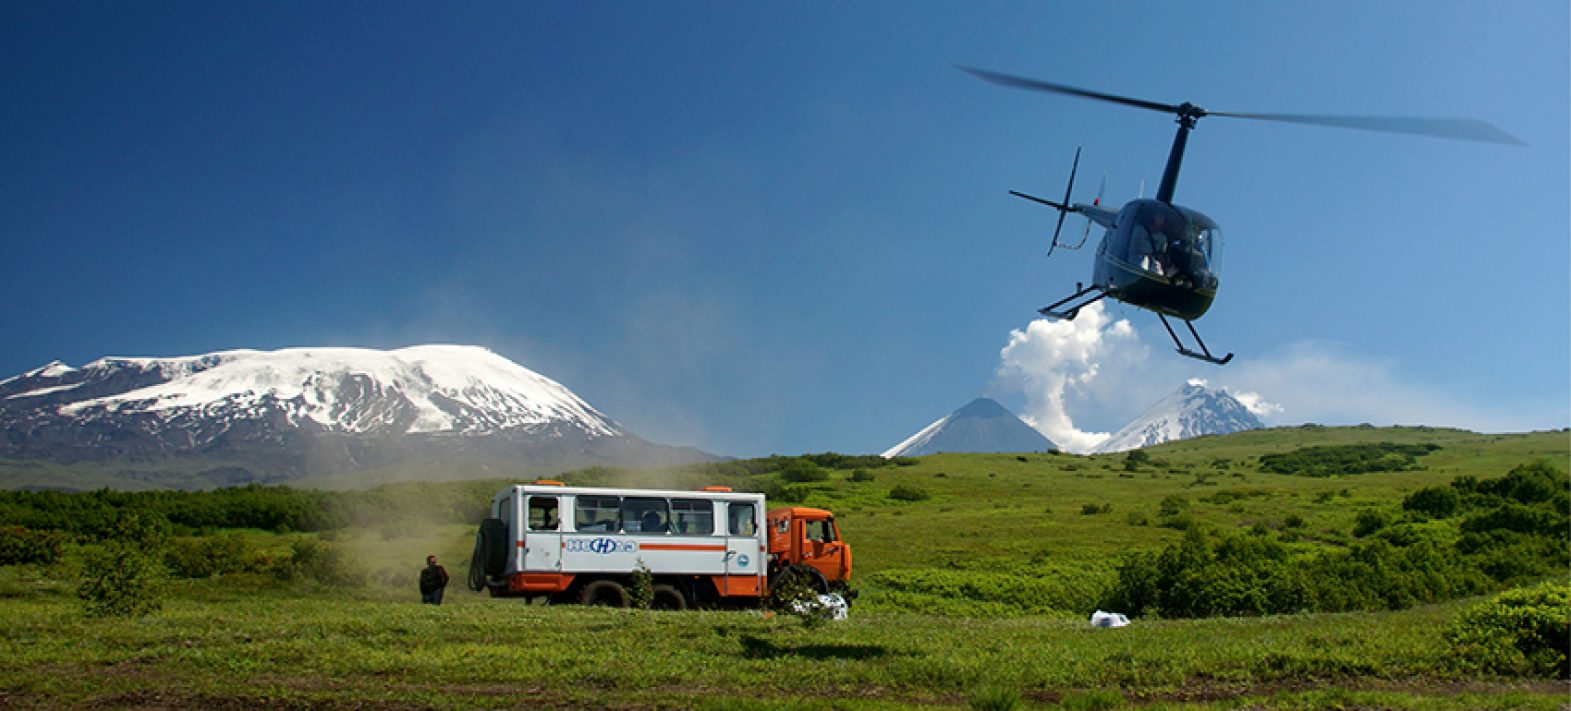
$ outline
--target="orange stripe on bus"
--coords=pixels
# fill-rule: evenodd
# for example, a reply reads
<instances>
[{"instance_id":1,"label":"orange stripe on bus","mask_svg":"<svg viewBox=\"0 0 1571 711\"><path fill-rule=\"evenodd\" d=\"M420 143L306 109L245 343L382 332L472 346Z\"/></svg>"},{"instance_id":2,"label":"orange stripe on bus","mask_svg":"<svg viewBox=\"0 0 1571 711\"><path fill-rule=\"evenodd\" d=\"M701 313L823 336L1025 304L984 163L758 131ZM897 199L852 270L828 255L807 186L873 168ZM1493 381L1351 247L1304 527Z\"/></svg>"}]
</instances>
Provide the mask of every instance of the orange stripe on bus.
<instances>
[{"instance_id":1,"label":"orange stripe on bus","mask_svg":"<svg viewBox=\"0 0 1571 711\"><path fill-rule=\"evenodd\" d=\"M721 545L679 544L640 544L639 548L643 550L668 551L713 551L717 552L726 550L725 546Z\"/></svg>"}]
</instances>

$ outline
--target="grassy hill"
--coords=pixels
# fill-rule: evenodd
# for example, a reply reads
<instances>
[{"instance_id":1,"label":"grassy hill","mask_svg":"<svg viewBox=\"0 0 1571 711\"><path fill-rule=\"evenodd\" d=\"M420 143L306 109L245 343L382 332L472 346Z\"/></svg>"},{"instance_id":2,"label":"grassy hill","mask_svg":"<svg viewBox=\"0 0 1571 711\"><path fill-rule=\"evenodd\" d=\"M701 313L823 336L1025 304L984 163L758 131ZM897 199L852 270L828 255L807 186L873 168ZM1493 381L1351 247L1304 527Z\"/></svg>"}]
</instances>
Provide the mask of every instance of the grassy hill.
<instances>
[{"instance_id":1,"label":"grassy hill","mask_svg":"<svg viewBox=\"0 0 1571 711\"><path fill-rule=\"evenodd\" d=\"M1429 539L1452 545L1477 514L1429 518L1401 508L1415 492L1470 480L1497 482L1522 464L1544 460L1564 472L1571 452L1568 432L1490 435L1435 428L1303 427L1255 431L1168 444L1131 455L938 455L894 462L824 455L714 463L657 471L590 469L567 474L567 483L686 488L717 484L767 492L773 504L805 504L832 509L855 554L855 582L861 593L849 621L821 626L750 612L661 613L534 606L452 590L439 610L413 604L414 576L426 553L436 552L458 574L472 544L476 509L511 480L387 485L365 491L299 494L275 490L57 496L89 519L100 505L161 507L176 524L176 544L200 556L212 540L248 553L243 572L171 582L163 611L143 619L85 620L72 592L94 535L78 532L53 564L0 566L0 617L17 621L1 630L0 704L146 706L328 705L741 708L1029 707L1112 708L1129 705L1217 707L1560 708L1568 688L1553 674L1487 665L1448 641L1461 616L1500 589L1571 574L1563 562L1505 583L1479 577L1476 594L1360 611L1181 620L1144 617L1122 630L1088 630L1085 617L1108 598L1132 556L1177 549L1201 535L1273 542L1295 569L1356 550L1422 551ZM227 534L179 521L205 511L320 509L329 513ZM342 556L343 579L278 576L307 540L319 540ZM0 527L17 523L46 499L6 493L0 500ZM1370 514L1388 518L1386 533L1354 535ZM1327 474L1333 464L1363 473ZM1563 558L1566 534L1551 542Z\"/></svg>"}]
</instances>

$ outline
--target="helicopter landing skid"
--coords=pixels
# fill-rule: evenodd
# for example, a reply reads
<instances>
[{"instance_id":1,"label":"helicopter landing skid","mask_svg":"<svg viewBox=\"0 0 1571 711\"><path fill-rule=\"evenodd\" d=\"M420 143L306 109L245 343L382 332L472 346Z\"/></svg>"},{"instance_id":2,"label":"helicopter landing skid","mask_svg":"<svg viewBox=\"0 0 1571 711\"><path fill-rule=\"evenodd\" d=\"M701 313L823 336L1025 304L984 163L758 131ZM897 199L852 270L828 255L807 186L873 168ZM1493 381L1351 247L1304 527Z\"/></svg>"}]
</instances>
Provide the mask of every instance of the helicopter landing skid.
<instances>
[{"instance_id":1,"label":"helicopter landing skid","mask_svg":"<svg viewBox=\"0 0 1571 711\"><path fill-rule=\"evenodd\" d=\"M1184 356L1219 365L1224 365L1231 361L1235 354L1229 353L1220 358L1213 356L1189 320L1184 321L1200 348L1200 352L1193 351L1185 347L1163 314L1158 312L1159 318L1177 347L1177 352Z\"/></svg>"},{"instance_id":2,"label":"helicopter landing skid","mask_svg":"<svg viewBox=\"0 0 1571 711\"><path fill-rule=\"evenodd\" d=\"M1077 291L1073 294L1050 305L1038 310L1042 315L1061 320L1072 320L1077 316L1080 309L1106 297L1107 293L1103 287L1096 285L1087 288L1081 284L1077 283ZM1086 296L1092 292L1096 292L1095 296L1080 302L1065 310L1059 310L1064 305Z\"/></svg>"}]
</instances>

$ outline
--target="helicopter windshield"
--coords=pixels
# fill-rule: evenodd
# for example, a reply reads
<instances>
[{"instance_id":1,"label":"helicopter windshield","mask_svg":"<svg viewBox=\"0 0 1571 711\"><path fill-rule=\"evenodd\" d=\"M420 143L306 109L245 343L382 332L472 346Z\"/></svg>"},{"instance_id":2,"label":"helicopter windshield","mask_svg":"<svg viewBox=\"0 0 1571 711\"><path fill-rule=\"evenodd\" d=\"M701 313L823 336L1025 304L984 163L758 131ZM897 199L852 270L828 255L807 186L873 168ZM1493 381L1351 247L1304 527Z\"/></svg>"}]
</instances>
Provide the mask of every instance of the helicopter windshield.
<instances>
[{"instance_id":1,"label":"helicopter windshield","mask_svg":"<svg viewBox=\"0 0 1571 711\"><path fill-rule=\"evenodd\" d=\"M1217 287L1221 239L1220 228L1207 216L1192 210L1156 201L1142 201L1133 212L1126 244L1125 262L1152 274L1160 275L1181 285L1212 289Z\"/></svg>"}]
</instances>

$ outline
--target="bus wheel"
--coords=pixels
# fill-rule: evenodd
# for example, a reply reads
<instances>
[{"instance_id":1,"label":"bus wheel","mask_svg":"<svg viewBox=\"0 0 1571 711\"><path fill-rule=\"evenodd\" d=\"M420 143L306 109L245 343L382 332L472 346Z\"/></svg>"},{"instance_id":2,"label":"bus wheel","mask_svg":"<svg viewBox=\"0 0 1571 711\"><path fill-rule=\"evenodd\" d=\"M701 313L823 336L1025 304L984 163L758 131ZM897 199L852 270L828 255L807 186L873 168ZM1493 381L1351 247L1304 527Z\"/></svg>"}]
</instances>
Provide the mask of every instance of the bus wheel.
<instances>
[{"instance_id":1,"label":"bus wheel","mask_svg":"<svg viewBox=\"0 0 1571 711\"><path fill-rule=\"evenodd\" d=\"M686 598L677 587L667 584L658 584L653 586L650 607L657 610L675 610L679 611L687 609L688 605Z\"/></svg>"},{"instance_id":2,"label":"bus wheel","mask_svg":"<svg viewBox=\"0 0 1571 711\"><path fill-rule=\"evenodd\" d=\"M609 580L597 580L584 587L581 593L580 602L587 606L603 606L623 608L628 607L629 602L628 595L624 587L615 581Z\"/></svg>"},{"instance_id":3,"label":"bus wheel","mask_svg":"<svg viewBox=\"0 0 1571 711\"><path fill-rule=\"evenodd\" d=\"M771 594L776 604L787 604L803 597L813 597L827 593L828 589L827 581L821 572L809 566L801 565L792 565L779 573L771 584Z\"/></svg>"}]
</instances>

